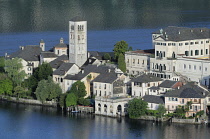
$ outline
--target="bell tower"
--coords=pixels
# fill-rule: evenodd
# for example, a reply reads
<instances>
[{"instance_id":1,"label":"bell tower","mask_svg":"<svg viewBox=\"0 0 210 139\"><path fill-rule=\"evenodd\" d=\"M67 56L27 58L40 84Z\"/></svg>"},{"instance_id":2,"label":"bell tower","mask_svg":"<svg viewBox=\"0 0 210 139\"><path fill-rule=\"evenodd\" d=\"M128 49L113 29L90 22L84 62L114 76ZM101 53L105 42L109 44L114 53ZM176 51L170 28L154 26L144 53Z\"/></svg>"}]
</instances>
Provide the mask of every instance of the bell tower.
<instances>
[{"instance_id":1,"label":"bell tower","mask_svg":"<svg viewBox=\"0 0 210 139\"><path fill-rule=\"evenodd\" d=\"M69 59L71 63L75 63L76 64L80 67L86 62L87 58L87 21L82 20L78 17L76 17L69 21Z\"/></svg>"}]
</instances>

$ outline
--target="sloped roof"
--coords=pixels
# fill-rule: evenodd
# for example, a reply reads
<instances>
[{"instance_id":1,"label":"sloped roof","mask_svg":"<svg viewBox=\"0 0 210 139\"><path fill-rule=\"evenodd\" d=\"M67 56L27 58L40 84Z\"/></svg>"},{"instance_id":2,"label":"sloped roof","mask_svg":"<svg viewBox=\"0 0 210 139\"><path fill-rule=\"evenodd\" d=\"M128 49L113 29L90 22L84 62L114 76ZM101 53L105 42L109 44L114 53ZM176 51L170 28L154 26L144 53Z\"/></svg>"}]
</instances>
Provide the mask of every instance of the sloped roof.
<instances>
[{"instance_id":1,"label":"sloped roof","mask_svg":"<svg viewBox=\"0 0 210 139\"><path fill-rule=\"evenodd\" d=\"M171 97L186 98L204 98L210 93L205 90L201 88L198 85L194 85L193 83L187 83L187 84L183 86L179 89L174 90L166 93L165 96L166 97Z\"/></svg>"},{"instance_id":2,"label":"sloped roof","mask_svg":"<svg viewBox=\"0 0 210 139\"><path fill-rule=\"evenodd\" d=\"M167 27L161 30L156 30L158 31L153 32L153 34L160 34L162 38L166 41L181 41L190 40L201 39L205 39L210 38L210 29L206 28L194 28L180 27L170 26L168 27Z\"/></svg>"},{"instance_id":3,"label":"sloped roof","mask_svg":"<svg viewBox=\"0 0 210 139\"><path fill-rule=\"evenodd\" d=\"M164 104L164 97L162 96L146 95L143 97L143 100L149 103L163 104Z\"/></svg>"},{"instance_id":4,"label":"sloped roof","mask_svg":"<svg viewBox=\"0 0 210 139\"><path fill-rule=\"evenodd\" d=\"M52 52L41 52L41 56L44 58L56 58L58 56Z\"/></svg>"},{"instance_id":5,"label":"sloped roof","mask_svg":"<svg viewBox=\"0 0 210 139\"><path fill-rule=\"evenodd\" d=\"M148 89L155 90L159 90L160 88L156 86L153 86Z\"/></svg>"},{"instance_id":6,"label":"sloped roof","mask_svg":"<svg viewBox=\"0 0 210 139\"><path fill-rule=\"evenodd\" d=\"M68 56L66 55L62 55L58 57L54 60L49 63L51 67L56 69L61 66L64 62L64 61L68 60Z\"/></svg>"},{"instance_id":7,"label":"sloped roof","mask_svg":"<svg viewBox=\"0 0 210 139\"><path fill-rule=\"evenodd\" d=\"M164 80L159 86L159 87L168 88L172 88L173 86L174 85L178 82L176 81L168 80Z\"/></svg>"},{"instance_id":8,"label":"sloped roof","mask_svg":"<svg viewBox=\"0 0 210 139\"><path fill-rule=\"evenodd\" d=\"M55 44L54 48L69 48L66 46L68 45L64 43L60 43L56 45Z\"/></svg>"},{"instance_id":9,"label":"sloped roof","mask_svg":"<svg viewBox=\"0 0 210 139\"><path fill-rule=\"evenodd\" d=\"M162 79L158 77L154 76L150 74L144 74L139 76L136 78L134 78L130 81L133 82L146 83L151 82L162 81Z\"/></svg>"},{"instance_id":10,"label":"sloped roof","mask_svg":"<svg viewBox=\"0 0 210 139\"><path fill-rule=\"evenodd\" d=\"M92 82L96 82L107 83L113 83L116 79L117 81L117 74L112 72L109 73L108 71L107 73L103 73L96 77Z\"/></svg>"},{"instance_id":11,"label":"sloped roof","mask_svg":"<svg viewBox=\"0 0 210 139\"><path fill-rule=\"evenodd\" d=\"M82 71L77 74L72 76L73 75L68 75L64 78L70 80L80 80L87 76L88 74L92 72L97 73L102 73L100 74L108 72L108 71L110 68L112 73L113 71L115 70L106 66L89 65L88 65L84 67L83 67Z\"/></svg>"},{"instance_id":12,"label":"sloped roof","mask_svg":"<svg viewBox=\"0 0 210 139\"><path fill-rule=\"evenodd\" d=\"M16 57L21 58L27 61L39 61L39 56L42 51L42 49L38 46L40 45L27 45L29 46L21 47L23 48L13 53L8 57L10 58L14 58Z\"/></svg>"},{"instance_id":13,"label":"sloped roof","mask_svg":"<svg viewBox=\"0 0 210 139\"><path fill-rule=\"evenodd\" d=\"M53 72L53 75L65 75L68 70L75 64L73 63L62 63L62 64L58 69Z\"/></svg>"}]
</instances>

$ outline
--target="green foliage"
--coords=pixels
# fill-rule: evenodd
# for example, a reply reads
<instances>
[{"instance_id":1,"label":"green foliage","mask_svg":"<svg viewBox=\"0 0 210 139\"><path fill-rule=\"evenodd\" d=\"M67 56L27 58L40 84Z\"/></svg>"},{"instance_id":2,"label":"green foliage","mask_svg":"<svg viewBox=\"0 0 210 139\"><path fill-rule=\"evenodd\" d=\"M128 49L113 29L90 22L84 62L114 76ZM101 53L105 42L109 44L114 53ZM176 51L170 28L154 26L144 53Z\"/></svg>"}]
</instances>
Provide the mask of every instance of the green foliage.
<instances>
[{"instance_id":1,"label":"green foliage","mask_svg":"<svg viewBox=\"0 0 210 139\"><path fill-rule=\"evenodd\" d=\"M162 118L163 114L167 113L166 112L165 106L160 104L157 110L158 111L158 115Z\"/></svg>"},{"instance_id":2,"label":"green foliage","mask_svg":"<svg viewBox=\"0 0 210 139\"><path fill-rule=\"evenodd\" d=\"M79 98L78 100L78 104L86 106L89 106L90 104L90 100L88 99L83 98Z\"/></svg>"},{"instance_id":3,"label":"green foliage","mask_svg":"<svg viewBox=\"0 0 210 139\"><path fill-rule=\"evenodd\" d=\"M61 94L59 98L59 104L62 108L65 107L66 98L67 94L65 93L66 94Z\"/></svg>"},{"instance_id":4,"label":"green foliage","mask_svg":"<svg viewBox=\"0 0 210 139\"><path fill-rule=\"evenodd\" d=\"M177 109L175 111L175 116L179 118L185 118L185 112L184 107L179 105Z\"/></svg>"},{"instance_id":5,"label":"green foliage","mask_svg":"<svg viewBox=\"0 0 210 139\"><path fill-rule=\"evenodd\" d=\"M19 85L20 87L22 82L26 76L26 74L24 70L22 70L22 66L21 59L17 58L13 58L15 59L9 59L5 61L5 70L8 74L8 75L12 80L15 86Z\"/></svg>"},{"instance_id":6,"label":"green foliage","mask_svg":"<svg viewBox=\"0 0 210 139\"><path fill-rule=\"evenodd\" d=\"M66 107L73 106L77 105L77 98L75 94L73 93L71 93L67 95L66 100Z\"/></svg>"},{"instance_id":7,"label":"green foliage","mask_svg":"<svg viewBox=\"0 0 210 139\"><path fill-rule=\"evenodd\" d=\"M130 46L128 49L128 51L133 51L133 48Z\"/></svg>"},{"instance_id":8,"label":"green foliage","mask_svg":"<svg viewBox=\"0 0 210 139\"><path fill-rule=\"evenodd\" d=\"M0 72L4 72L5 62L5 61L4 57L0 57Z\"/></svg>"},{"instance_id":9,"label":"green foliage","mask_svg":"<svg viewBox=\"0 0 210 139\"><path fill-rule=\"evenodd\" d=\"M24 82L25 87L29 87L27 88L33 92L35 92L35 91L37 87L38 83L37 77L36 79L33 75L31 76L27 79L24 81Z\"/></svg>"},{"instance_id":10,"label":"green foliage","mask_svg":"<svg viewBox=\"0 0 210 139\"><path fill-rule=\"evenodd\" d=\"M126 72L126 66L125 59L123 54L120 54L118 58L118 67L121 71Z\"/></svg>"},{"instance_id":11,"label":"green foliage","mask_svg":"<svg viewBox=\"0 0 210 139\"><path fill-rule=\"evenodd\" d=\"M74 83L73 83L71 88L69 92L68 90L68 93L74 93L77 98L80 98L85 96L86 94L86 89L85 91L86 88L83 82L79 81L78 81Z\"/></svg>"},{"instance_id":12,"label":"green foliage","mask_svg":"<svg viewBox=\"0 0 210 139\"><path fill-rule=\"evenodd\" d=\"M153 116L158 116L158 111L156 110L147 110L146 113L146 115Z\"/></svg>"},{"instance_id":13,"label":"green foliage","mask_svg":"<svg viewBox=\"0 0 210 139\"><path fill-rule=\"evenodd\" d=\"M39 81L43 80L43 79L47 80L48 78L48 76L52 76L53 71L49 63L44 63L38 67L35 71L34 73L34 77Z\"/></svg>"},{"instance_id":14,"label":"green foliage","mask_svg":"<svg viewBox=\"0 0 210 139\"><path fill-rule=\"evenodd\" d=\"M12 95L13 86L13 82L8 78L0 78L0 94Z\"/></svg>"},{"instance_id":15,"label":"green foliage","mask_svg":"<svg viewBox=\"0 0 210 139\"><path fill-rule=\"evenodd\" d=\"M51 76L50 78L49 76L48 80L41 80L38 84L37 89L36 87L36 92L35 92L37 99L43 102L44 101L48 100L57 99L58 97L62 92L62 91L59 85L54 83Z\"/></svg>"},{"instance_id":16,"label":"green foliage","mask_svg":"<svg viewBox=\"0 0 210 139\"><path fill-rule=\"evenodd\" d=\"M110 57L109 53L105 53L103 57L104 60L111 60L111 55Z\"/></svg>"},{"instance_id":17,"label":"green foliage","mask_svg":"<svg viewBox=\"0 0 210 139\"><path fill-rule=\"evenodd\" d=\"M200 117L203 115L204 115L204 111L203 110L196 113L196 118L197 116Z\"/></svg>"},{"instance_id":18,"label":"green foliage","mask_svg":"<svg viewBox=\"0 0 210 139\"><path fill-rule=\"evenodd\" d=\"M130 118L137 118L141 116L146 114L147 108L147 102L146 102L141 99L134 98L134 99L129 101L128 106L128 113Z\"/></svg>"},{"instance_id":19,"label":"green foliage","mask_svg":"<svg viewBox=\"0 0 210 139\"><path fill-rule=\"evenodd\" d=\"M25 89L24 88L20 86L16 86L14 89L14 95L16 95L19 99L20 95L21 95L25 93Z\"/></svg>"},{"instance_id":20,"label":"green foliage","mask_svg":"<svg viewBox=\"0 0 210 139\"><path fill-rule=\"evenodd\" d=\"M126 41L123 40L118 42L114 45L114 50L113 48L115 59L117 60L120 54L123 54L124 55L127 50L128 52L128 43L127 45Z\"/></svg>"}]
</instances>

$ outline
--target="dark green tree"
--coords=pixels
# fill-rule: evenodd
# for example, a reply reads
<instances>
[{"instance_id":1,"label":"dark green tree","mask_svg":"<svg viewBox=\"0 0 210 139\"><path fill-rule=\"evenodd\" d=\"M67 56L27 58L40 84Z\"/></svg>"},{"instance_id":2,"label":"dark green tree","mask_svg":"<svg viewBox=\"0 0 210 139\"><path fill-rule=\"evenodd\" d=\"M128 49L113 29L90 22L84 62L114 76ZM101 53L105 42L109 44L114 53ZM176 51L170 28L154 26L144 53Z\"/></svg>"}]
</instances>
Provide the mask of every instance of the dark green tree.
<instances>
[{"instance_id":1,"label":"dark green tree","mask_svg":"<svg viewBox=\"0 0 210 139\"><path fill-rule=\"evenodd\" d=\"M104 60L111 60L111 55L110 57L109 53L105 53L103 57Z\"/></svg>"},{"instance_id":2,"label":"dark green tree","mask_svg":"<svg viewBox=\"0 0 210 139\"><path fill-rule=\"evenodd\" d=\"M179 118L181 118L185 117L185 113L184 106L180 106L180 104L175 111L175 116Z\"/></svg>"},{"instance_id":3,"label":"dark green tree","mask_svg":"<svg viewBox=\"0 0 210 139\"><path fill-rule=\"evenodd\" d=\"M114 50L113 48L115 59L118 60L119 55L122 54L124 55L127 50L128 52L128 45L126 41L123 40L118 42L114 45Z\"/></svg>"},{"instance_id":4,"label":"dark green tree","mask_svg":"<svg viewBox=\"0 0 210 139\"><path fill-rule=\"evenodd\" d=\"M166 113L166 109L165 106L160 104L157 110L158 111L158 115L162 118L164 116L162 115Z\"/></svg>"},{"instance_id":5,"label":"dark green tree","mask_svg":"<svg viewBox=\"0 0 210 139\"><path fill-rule=\"evenodd\" d=\"M17 58L13 58L15 59L9 59L5 61L5 71L7 72L8 76L9 77L10 77L13 82L14 86L21 86L21 84L26 76L26 74L24 70L22 70L23 66L22 67L21 59Z\"/></svg>"},{"instance_id":6,"label":"dark green tree","mask_svg":"<svg viewBox=\"0 0 210 139\"><path fill-rule=\"evenodd\" d=\"M37 87L36 90L35 94L38 100L40 100L42 102L47 101L45 100L50 100L55 99L56 101L58 97L62 92L62 91L59 85L54 83L55 82L53 82L51 77L49 77L48 80L42 80L39 82Z\"/></svg>"},{"instance_id":7,"label":"dark green tree","mask_svg":"<svg viewBox=\"0 0 210 139\"><path fill-rule=\"evenodd\" d=\"M67 94L65 93L63 94L61 94L59 98L59 104L63 111L64 106L65 108L66 98Z\"/></svg>"},{"instance_id":8,"label":"dark green tree","mask_svg":"<svg viewBox=\"0 0 210 139\"><path fill-rule=\"evenodd\" d=\"M200 116L204 115L204 111L203 110L196 113L196 117L202 117Z\"/></svg>"},{"instance_id":9,"label":"dark green tree","mask_svg":"<svg viewBox=\"0 0 210 139\"><path fill-rule=\"evenodd\" d=\"M0 80L0 94L11 95L12 95L13 86L13 82L8 78L6 79Z\"/></svg>"},{"instance_id":10,"label":"dark green tree","mask_svg":"<svg viewBox=\"0 0 210 139\"><path fill-rule=\"evenodd\" d=\"M4 72L5 62L5 61L4 57L0 57L0 72Z\"/></svg>"},{"instance_id":11,"label":"dark green tree","mask_svg":"<svg viewBox=\"0 0 210 139\"><path fill-rule=\"evenodd\" d=\"M52 76L53 71L49 63L44 63L38 67L35 71L34 73L34 77L39 81L43 80L43 79L47 80L48 78L48 76Z\"/></svg>"},{"instance_id":12,"label":"dark green tree","mask_svg":"<svg viewBox=\"0 0 210 139\"><path fill-rule=\"evenodd\" d=\"M141 116L146 114L147 108L147 102L143 101L142 99L134 98L134 99L129 101L128 106L128 113L130 118L137 118Z\"/></svg>"},{"instance_id":13,"label":"dark green tree","mask_svg":"<svg viewBox=\"0 0 210 139\"><path fill-rule=\"evenodd\" d=\"M20 86L16 86L14 89L14 95L15 95L19 98L21 95L25 93L25 89L24 88Z\"/></svg>"},{"instance_id":14,"label":"dark green tree","mask_svg":"<svg viewBox=\"0 0 210 139\"><path fill-rule=\"evenodd\" d=\"M73 93L71 93L67 95L66 100L66 107L73 106L77 105L77 96Z\"/></svg>"},{"instance_id":15,"label":"dark green tree","mask_svg":"<svg viewBox=\"0 0 210 139\"><path fill-rule=\"evenodd\" d=\"M77 82L73 83L71 88L69 92L68 90L68 93L74 93L77 98L80 98L85 96L86 94L86 88L83 82L79 81L75 81Z\"/></svg>"},{"instance_id":16,"label":"dark green tree","mask_svg":"<svg viewBox=\"0 0 210 139\"><path fill-rule=\"evenodd\" d=\"M126 66L125 59L123 54L120 54L118 58L118 67L121 71L126 72Z\"/></svg>"}]
</instances>

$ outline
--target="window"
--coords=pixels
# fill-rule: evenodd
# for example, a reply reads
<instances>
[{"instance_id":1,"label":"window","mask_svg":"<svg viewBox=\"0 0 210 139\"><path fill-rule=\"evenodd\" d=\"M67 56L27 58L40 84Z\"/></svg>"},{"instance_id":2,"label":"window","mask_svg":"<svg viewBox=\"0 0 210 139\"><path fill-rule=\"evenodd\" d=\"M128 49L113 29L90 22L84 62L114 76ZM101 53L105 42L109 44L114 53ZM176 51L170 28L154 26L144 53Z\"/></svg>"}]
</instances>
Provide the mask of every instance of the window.
<instances>
[{"instance_id":1,"label":"window","mask_svg":"<svg viewBox=\"0 0 210 139\"><path fill-rule=\"evenodd\" d=\"M176 46L176 44L174 43L172 43L172 46Z\"/></svg>"},{"instance_id":2,"label":"window","mask_svg":"<svg viewBox=\"0 0 210 139\"><path fill-rule=\"evenodd\" d=\"M208 49L206 49L206 54L208 54Z\"/></svg>"},{"instance_id":3,"label":"window","mask_svg":"<svg viewBox=\"0 0 210 139\"><path fill-rule=\"evenodd\" d=\"M201 66L199 66L199 70L201 71Z\"/></svg>"},{"instance_id":4,"label":"window","mask_svg":"<svg viewBox=\"0 0 210 139\"><path fill-rule=\"evenodd\" d=\"M197 42L196 40L195 44L199 44L198 40Z\"/></svg>"},{"instance_id":5,"label":"window","mask_svg":"<svg viewBox=\"0 0 210 139\"><path fill-rule=\"evenodd\" d=\"M133 64L135 64L135 59L133 59Z\"/></svg>"},{"instance_id":6,"label":"window","mask_svg":"<svg viewBox=\"0 0 210 139\"><path fill-rule=\"evenodd\" d=\"M159 56L159 51L156 51L156 56Z\"/></svg>"},{"instance_id":7,"label":"window","mask_svg":"<svg viewBox=\"0 0 210 139\"><path fill-rule=\"evenodd\" d=\"M142 63L144 66L144 59Z\"/></svg>"},{"instance_id":8,"label":"window","mask_svg":"<svg viewBox=\"0 0 210 139\"><path fill-rule=\"evenodd\" d=\"M201 49L201 55L203 55L203 49Z\"/></svg>"},{"instance_id":9,"label":"window","mask_svg":"<svg viewBox=\"0 0 210 139\"><path fill-rule=\"evenodd\" d=\"M139 58L137 63L139 64Z\"/></svg>"},{"instance_id":10,"label":"window","mask_svg":"<svg viewBox=\"0 0 210 139\"><path fill-rule=\"evenodd\" d=\"M193 51L191 49L191 56L193 56Z\"/></svg>"},{"instance_id":11,"label":"window","mask_svg":"<svg viewBox=\"0 0 210 139\"><path fill-rule=\"evenodd\" d=\"M189 69L191 69L191 65L189 65Z\"/></svg>"},{"instance_id":12,"label":"window","mask_svg":"<svg viewBox=\"0 0 210 139\"><path fill-rule=\"evenodd\" d=\"M171 43L168 43L168 46L171 46Z\"/></svg>"},{"instance_id":13,"label":"window","mask_svg":"<svg viewBox=\"0 0 210 139\"><path fill-rule=\"evenodd\" d=\"M189 51L185 51L185 55L188 56L189 56Z\"/></svg>"},{"instance_id":14,"label":"window","mask_svg":"<svg viewBox=\"0 0 210 139\"><path fill-rule=\"evenodd\" d=\"M194 43L195 42L190 42L190 45L193 45Z\"/></svg>"},{"instance_id":15,"label":"window","mask_svg":"<svg viewBox=\"0 0 210 139\"><path fill-rule=\"evenodd\" d=\"M206 43L209 43L209 41L206 41Z\"/></svg>"},{"instance_id":16,"label":"window","mask_svg":"<svg viewBox=\"0 0 210 139\"><path fill-rule=\"evenodd\" d=\"M203 44L203 41L201 41L201 44Z\"/></svg>"},{"instance_id":17,"label":"window","mask_svg":"<svg viewBox=\"0 0 210 139\"><path fill-rule=\"evenodd\" d=\"M205 67L205 71L207 71L207 67Z\"/></svg>"},{"instance_id":18,"label":"window","mask_svg":"<svg viewBox=\"0 0 210 139\"><path fill-rule=\"evenodd\" d=\"M185 45L186 45L190 44L186 42Z\"/></svg>"},{"instance_id":19,"label":"window","mask_svg":"<svg viewBox=\"0 0 210 139\"><path fill-rule=\"evenodd\" d=\"M184 69L186 69L186 64L184 64Z\"/></svg>"},{"instance_id":20,"label":"window","mask_svg":"<svg viewBox=\"0 0 210 139\"><path fill-rule=\"evenodd\" d=\"M28 71L31 71L31 68L29 66Z\"/></svg>"},{"instance_id":21,"label":"window","mask_svg":"<svg viewBox=\"0 0 210 139\"><path fill-rule=\"evenodd\" d=\"M179 43L179 46L182 46L183 44L184 43Z\"/></svg>"},{"instance_id":22,"label":"window","mask_svg":"<svg viewBox=\"0 0 210 139\"><path fill-rule=\"evenodd\" d=\"M194 70L196 70L196 65L194 65Z\"/></svg>"},{"instance_id":23,"label":"window","mask_svg":"<svg viewBox=\"0 0 210 139\"><path fill-rule=\"evenodd\" d=\"M195 50L195 55L199 55L199 50Z\"/></svg>"}]
</instances>

